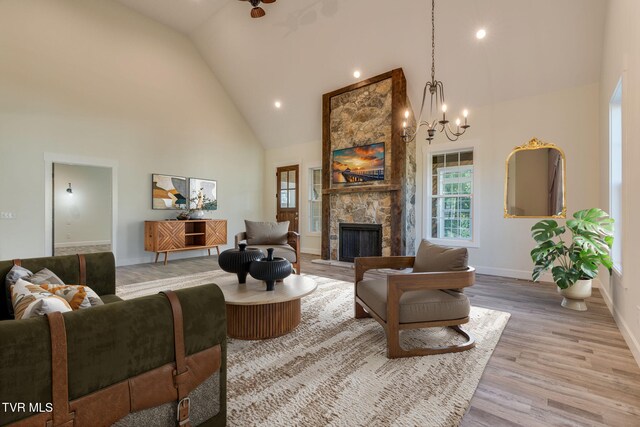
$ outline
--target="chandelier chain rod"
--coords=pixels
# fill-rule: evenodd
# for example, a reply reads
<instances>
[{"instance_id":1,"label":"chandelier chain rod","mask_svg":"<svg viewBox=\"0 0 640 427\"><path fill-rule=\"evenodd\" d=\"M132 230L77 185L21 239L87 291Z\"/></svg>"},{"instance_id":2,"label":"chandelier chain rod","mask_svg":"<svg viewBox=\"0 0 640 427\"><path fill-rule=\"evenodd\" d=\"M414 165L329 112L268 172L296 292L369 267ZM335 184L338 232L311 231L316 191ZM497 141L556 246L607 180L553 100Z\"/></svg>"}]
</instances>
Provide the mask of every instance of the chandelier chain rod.
<instances>
[{"instance_id":1,"label":"chandelier chain rod","mask_svg":"<svg viewBox=\"0 0 640 427\"><path fill-rule=\"evenodd\" d=\"M431 17L431 23L432 27L431 36L432 40L431 65L431 81L427 81L423 90L422 99L419 116L412 126L407 126L406 120L403 124L403 139L406 142L413 141L416 137L421 126L427 126L428 135L427 140L430 145L437 131L442 133L451 141L456 141L471 126L467 124L467 110L463 111L464 119L464 123L462 126L459 118L456 122L456 129L453 130L449 121L446 117L444 86L443 82L435 80L435 0L432 0ZM430 96L429 111L429 118L423 119L424 115L427 93L428 91ZM440 105L442 108L442 118L440 121L437 116ZM408 108L404 116L409 117ZM433 117L433 121L429 120Z\"/></svg>"},{"instance_id":2,"label":"chandelier chain rod","mask_svg":"<svg viewBox=\"0 0 640 427\"><path fill-rule=\"evenodd\" d=\"M432 33L432 63L431 72L432 82L435 82L435 0L432 0L432 11L431 15Z\"/></svg>"}]
</instances>

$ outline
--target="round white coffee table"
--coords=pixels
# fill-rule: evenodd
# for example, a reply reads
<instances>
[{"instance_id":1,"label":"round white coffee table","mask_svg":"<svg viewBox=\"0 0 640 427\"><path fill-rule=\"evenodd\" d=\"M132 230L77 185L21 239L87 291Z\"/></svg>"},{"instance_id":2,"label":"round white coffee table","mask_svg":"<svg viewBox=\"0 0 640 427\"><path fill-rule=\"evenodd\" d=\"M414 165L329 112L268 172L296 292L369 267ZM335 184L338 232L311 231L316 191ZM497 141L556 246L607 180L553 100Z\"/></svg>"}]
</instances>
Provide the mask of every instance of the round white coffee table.
<instances>
[{"instance_id":1,"label":"round white coffee table","mask_svg":"<svg viewBox=\"0 0 640 427\"><path fill-rule=\"evenodd\" d=\"M230 337L249 340L272 338L284 335L299 325L301 318L301 298L310 294L318 288L314 280L304 276L292 274L281 282L277 282L274 291L266 291L266 283L248 276L245 284L238 284L236 276L224 276L215 282L221 289L225 298L227 313L227 332Z\"/></svg>"}]
</instances>

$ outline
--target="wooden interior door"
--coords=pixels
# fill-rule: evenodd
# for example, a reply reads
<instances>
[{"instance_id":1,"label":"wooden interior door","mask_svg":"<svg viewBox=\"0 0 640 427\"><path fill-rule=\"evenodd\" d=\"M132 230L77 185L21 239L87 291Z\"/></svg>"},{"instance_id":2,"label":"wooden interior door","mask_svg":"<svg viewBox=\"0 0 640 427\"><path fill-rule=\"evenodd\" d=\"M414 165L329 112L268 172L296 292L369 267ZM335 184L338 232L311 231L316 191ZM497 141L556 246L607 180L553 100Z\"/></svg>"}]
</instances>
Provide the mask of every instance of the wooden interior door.
<instances>
[{"instance_id":1,"label":"wooden interior door","mask_svg":"<svg viewBox=\"0 0 640 427\"><path fill-rule=\"evenodd\" d=\"M278 167L276 175L277 177L277 207L276 218L278 222L286 221L290 221L289 227L289 231L299 232L299 165L292 165L290 166Z\"/></svg>"}]
</instances>

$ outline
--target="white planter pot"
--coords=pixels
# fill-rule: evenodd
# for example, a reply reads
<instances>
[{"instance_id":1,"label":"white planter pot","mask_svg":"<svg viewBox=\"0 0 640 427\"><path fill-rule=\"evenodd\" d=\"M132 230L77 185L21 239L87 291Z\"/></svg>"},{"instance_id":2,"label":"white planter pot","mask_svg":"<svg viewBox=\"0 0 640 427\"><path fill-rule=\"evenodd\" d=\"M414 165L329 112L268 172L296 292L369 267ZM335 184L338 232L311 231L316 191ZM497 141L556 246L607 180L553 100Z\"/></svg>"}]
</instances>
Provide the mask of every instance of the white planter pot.
<instances>
[{"instance_id":1,"label":"white planter pot","mask_svg":"<svg viewBox=\"0 0 640 427\"><path fill-rule=\"evenodd\" d=\"M558 288L558 292L564 297L561 305L566 308L578 311L587 311L587 306L584 299L590 297L592 292L592 279L587 280L579 280L572 286L566 289L562 289Z\"/></svg>"},{"instance_id":2,"label":"white planter pot","mask_svg":"<svg viewBox=\"0 0 640 427\"><path fill-rule=\"evenodd\" d=\"M194 210L190 212L190 218L193 219L203 219L205 215L204 211L202 210Z\"/></svg>"}]
</instances>

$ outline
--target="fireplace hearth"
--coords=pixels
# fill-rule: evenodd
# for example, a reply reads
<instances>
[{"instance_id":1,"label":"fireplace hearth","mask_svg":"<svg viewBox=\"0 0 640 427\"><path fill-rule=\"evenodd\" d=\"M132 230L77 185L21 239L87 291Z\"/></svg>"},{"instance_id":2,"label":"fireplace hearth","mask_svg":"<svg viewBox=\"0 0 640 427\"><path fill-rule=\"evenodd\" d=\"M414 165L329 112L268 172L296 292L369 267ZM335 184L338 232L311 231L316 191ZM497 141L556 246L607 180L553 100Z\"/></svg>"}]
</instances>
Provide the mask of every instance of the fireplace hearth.
<instances>
[{"instance_id":1,"label":"fireplace hearth","mask_svg":"<svg viewBox=\"0 0 640 427\"><path fill-rule=\"evenodd\" d=\"M382 224L369 224L339 223L339 261L352 262L358 257L377 256L382 256Z\"/></svg>"}]
</instances>

